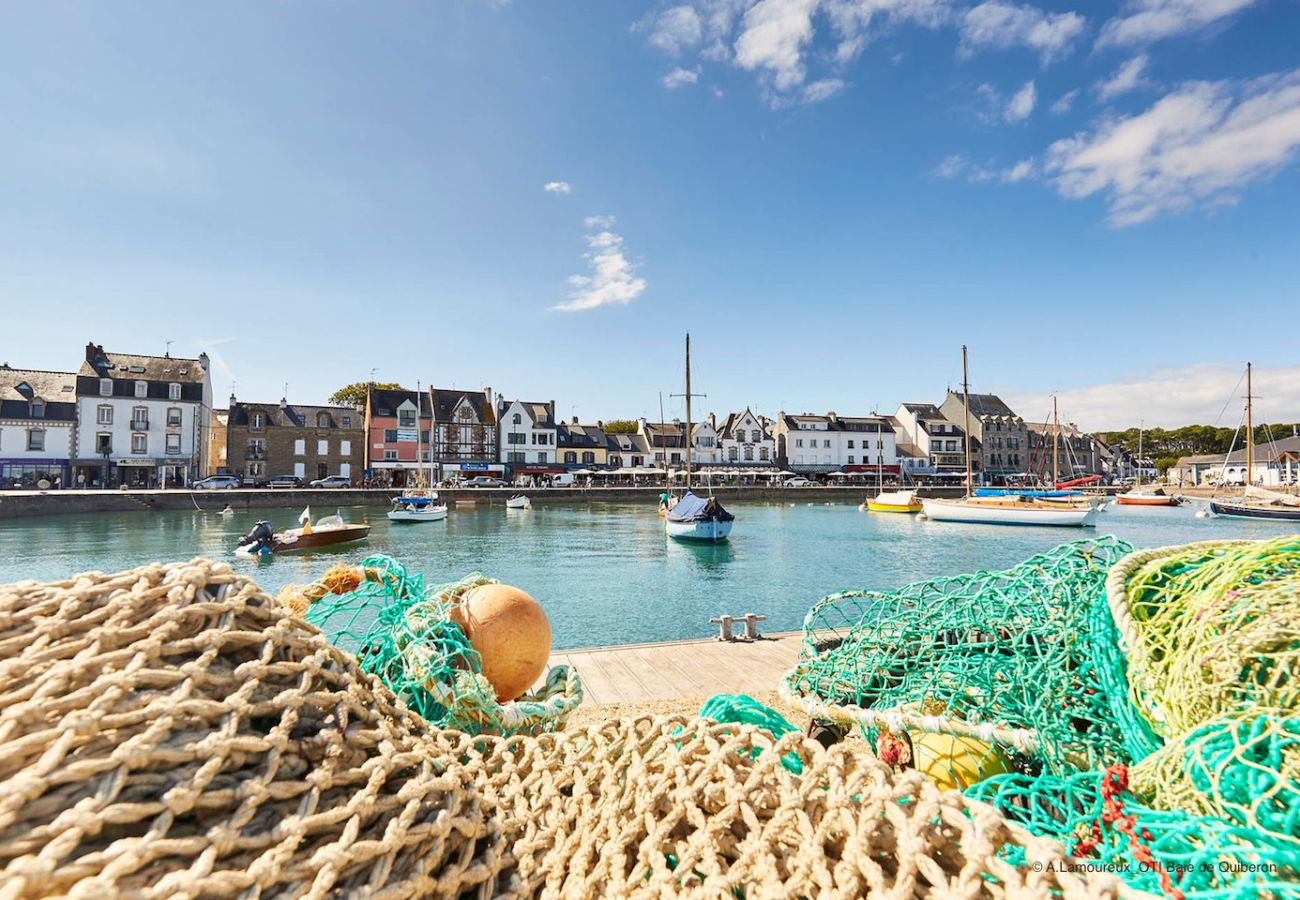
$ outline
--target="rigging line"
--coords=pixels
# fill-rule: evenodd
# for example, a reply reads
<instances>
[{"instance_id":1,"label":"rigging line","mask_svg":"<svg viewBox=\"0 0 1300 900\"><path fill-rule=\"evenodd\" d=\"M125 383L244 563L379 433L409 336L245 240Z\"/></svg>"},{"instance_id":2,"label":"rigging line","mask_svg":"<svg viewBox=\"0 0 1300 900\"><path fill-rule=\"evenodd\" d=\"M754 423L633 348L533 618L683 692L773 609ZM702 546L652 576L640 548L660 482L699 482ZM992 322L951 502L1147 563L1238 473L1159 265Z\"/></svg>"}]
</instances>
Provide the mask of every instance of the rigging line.
<instances>
[{"instance_id":1,"label":"rigging line","mask_svg":"<svg viewBox=\"0 0 1300 900\"><path fill-rule=\"evenodd\" d=\"M1239 376L1238 380L1232 391L1225 402L1223 407L1213 423L1213 427L1217 427L1229 405L1236 396L1237 391L1239 390L1245 377L1244 370ZM1242 417L1244 420L1244 412ZM1241 427L1239 422L1238 427Z\"/></svg>"}]
</instances>

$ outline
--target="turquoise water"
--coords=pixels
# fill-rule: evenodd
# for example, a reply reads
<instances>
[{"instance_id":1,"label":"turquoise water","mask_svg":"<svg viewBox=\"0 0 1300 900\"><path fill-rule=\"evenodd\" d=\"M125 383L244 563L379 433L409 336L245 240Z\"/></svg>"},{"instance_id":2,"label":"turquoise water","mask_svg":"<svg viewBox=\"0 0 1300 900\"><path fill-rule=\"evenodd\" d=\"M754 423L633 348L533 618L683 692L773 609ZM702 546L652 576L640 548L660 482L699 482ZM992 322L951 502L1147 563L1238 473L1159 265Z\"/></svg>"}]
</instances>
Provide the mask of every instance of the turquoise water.
<instances>
[{"instance_id":1,"label":"turquoise water","mask_svg":"<svg viewBox=\"0 0 1300 900\"><path fill-rule=\"evenodd\" d=\"M433 583L452 581L475 570L526 589L542 602L550 616L556 648L668 640L717 634L707 619L720 614L766 613L768 631L797 629L810 605L825 594L851 588L887 589L916 579L1012 565L1055 544L1095 534L1114 534L1142 548L1224 537L1262 538L1288 533L1287 525L1194 517L1195 508L1158 509L1110 508L1099 516L1096 530L983 526L918 521L914 516L862 513L853 504L793 503L727 504L738 516L730 542L720 545L692 546L667 539L652 504L597 502L507 511L498 506L452 510L445 522L395 526L378 507L343 508L344 519L372 524L369 542L330 551L248 560L228 552L259 516L282 528L293 524L301 508L243 513L229 519L200 511L53 516L0 522L0 581L62 579L82 570L114 571L157 560L183 560L198 556L225 559L273 593L288 582L311 582L333 563L379 553L392 555Z\"/></svg>"}]
</instances>

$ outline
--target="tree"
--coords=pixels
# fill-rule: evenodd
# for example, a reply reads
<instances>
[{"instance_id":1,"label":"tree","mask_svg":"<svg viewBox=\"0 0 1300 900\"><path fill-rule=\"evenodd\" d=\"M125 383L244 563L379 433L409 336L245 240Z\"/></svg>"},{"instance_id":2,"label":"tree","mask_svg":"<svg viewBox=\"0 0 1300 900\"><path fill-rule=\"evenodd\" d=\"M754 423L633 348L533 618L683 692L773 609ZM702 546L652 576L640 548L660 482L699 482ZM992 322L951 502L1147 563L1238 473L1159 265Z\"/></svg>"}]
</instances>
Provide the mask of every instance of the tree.
<instances>
[{"instance_id":1,"label":"tree","mask_svg":"<svg viewBox=\"0 0 1300 900\"><path fill-rule=\"evenodd\" d=\"M615 420L604 423L603 429L606 434L632 434L637 432L638 428L638 423L633 420Z\"/></svg>"},{"instance_id":2,"label":"tree","mask_svg":"<svg viewBox=\"0 0 1300 900\"><path fill-rule=\"evenodd\" d=\"M384 390L408 390L399 384L393 383L359 382L350 384L335 391L327 400L330 405L355 407L360 408L365 406L368 390L372 387Z\"/></svg>"}]
</instances>

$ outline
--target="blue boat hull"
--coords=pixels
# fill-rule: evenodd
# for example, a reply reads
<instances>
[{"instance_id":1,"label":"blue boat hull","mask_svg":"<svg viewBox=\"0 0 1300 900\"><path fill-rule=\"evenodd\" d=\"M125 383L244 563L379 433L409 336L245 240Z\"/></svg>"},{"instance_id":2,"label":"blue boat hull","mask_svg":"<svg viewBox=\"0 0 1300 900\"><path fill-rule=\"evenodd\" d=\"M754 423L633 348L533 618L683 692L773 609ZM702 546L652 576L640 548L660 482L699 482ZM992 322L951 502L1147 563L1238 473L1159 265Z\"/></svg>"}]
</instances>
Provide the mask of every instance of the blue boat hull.
<instances>
[{"instance_id":1,"label":"blue boat hull","mask_svg":"<svg viewBox=\"0 0 1300 900\"><path fill-rule=\"evenodd\" d=\"M733 520L702 519L684 522L666 521L666 531L669 536L679 540L706 542L719 542L727 539L732 529Z\"/></svg>"}]
</instances>

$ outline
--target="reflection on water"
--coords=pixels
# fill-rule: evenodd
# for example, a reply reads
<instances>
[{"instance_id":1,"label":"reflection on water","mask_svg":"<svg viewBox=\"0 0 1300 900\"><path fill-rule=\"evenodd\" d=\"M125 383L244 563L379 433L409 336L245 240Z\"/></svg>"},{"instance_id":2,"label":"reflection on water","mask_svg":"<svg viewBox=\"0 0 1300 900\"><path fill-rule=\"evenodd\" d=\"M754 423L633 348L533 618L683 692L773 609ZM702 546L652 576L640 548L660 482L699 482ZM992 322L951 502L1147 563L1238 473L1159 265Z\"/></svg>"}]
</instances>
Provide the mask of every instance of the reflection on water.
<instances>
[{"instance_id":1,"label":"reflection on water","mask_svg":"<svg viewBox=\"0 0 1300 900\"><path fill-rule=\"evenodd\" d=\"M368 542L268 558L236 558L229 551L259 517L283 528L295 523L301 508L242 512L232 518L201 511L103 514L0 521L0 583L27 578L60 579L85 570L113 571L157 560L174 561L203 556L226 561L274 594L287 582L311 582L333 563L382 553L392 555L436 585L476 571L521 586L542 600L551 619L557 648L702 637L714 632L707 619L722 614L766 613L768 630L796 630L809 606L823 595L852 588L886 589L921 578L1009 566L1060 542L1110 532L1142 548L1232 536L1259 538L1288 533L1285 524L1194 518L1195 508L1111 508L1100 516L1098 529L1023 528L924 522L911 515L862 513L853 505L801 501L728 505L738 516L730 541L720 545L682 543L667 538L653 504L588 502L513 510L487 506L453 509L444 522L391 524L380 507L343 508L344 519L373 526Z\"/></svg>"}]
</instances>

